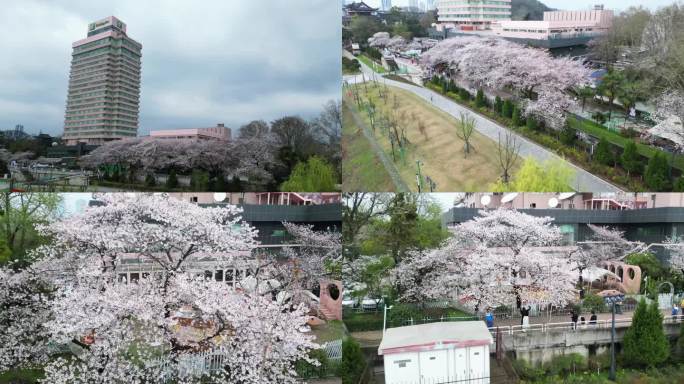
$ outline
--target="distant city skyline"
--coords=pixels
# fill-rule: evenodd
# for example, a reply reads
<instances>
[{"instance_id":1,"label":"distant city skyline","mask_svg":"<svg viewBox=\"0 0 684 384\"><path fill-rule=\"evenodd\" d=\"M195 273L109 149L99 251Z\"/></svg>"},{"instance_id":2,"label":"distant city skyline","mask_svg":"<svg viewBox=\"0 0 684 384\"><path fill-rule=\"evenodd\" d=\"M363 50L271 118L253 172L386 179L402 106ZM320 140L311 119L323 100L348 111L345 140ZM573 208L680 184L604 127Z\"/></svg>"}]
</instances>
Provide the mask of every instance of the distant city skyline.
<instances>
[{"instance_id":1,"label":"distant city skyline","mask_svg":"<svg viewBox=\"0 0 684 384\"><path fill-rule=\"evenodd\" d=\"M573 0L571 3L566 0L545 0L541 2L545 4L549 7L558 9L575 10L588 9L597 4L602 4L609 9L622 10L629 8L631 6L642 6L654 10L661 7L673 4L673 0L649 0L646 2L643 0ZM392 0L392 6L408 6L411 0ZM363 0L369 5L375 7L381 7L381 0Z\"/></svg>"},{"instance_id":2,"label":"distant city skyline","mask_svg":"<svg viewBox=\"0 0 684 384\"><path fill-rule=\"evenodd\" d=\"M341 63L339 53L341 7L331 6L330 0L291 1L287 0L254 0L246 2L204 1L200 5L190 0L123 0L112 2L81 0L60 1L42 0L4 0L0 14L0 50L7 53L0 62L0 130L12 129L18 124L24 125L26 133L62 135L73 41L82 39L90 22L113 15L126 22L129 34L143 44L139 134L146 135L151 130L214 126L220 122L235 130L254 119L269 121L288 115L299 115L306 119L316 117L327 101L340 98Z\"/></svg>"}]
</instances>

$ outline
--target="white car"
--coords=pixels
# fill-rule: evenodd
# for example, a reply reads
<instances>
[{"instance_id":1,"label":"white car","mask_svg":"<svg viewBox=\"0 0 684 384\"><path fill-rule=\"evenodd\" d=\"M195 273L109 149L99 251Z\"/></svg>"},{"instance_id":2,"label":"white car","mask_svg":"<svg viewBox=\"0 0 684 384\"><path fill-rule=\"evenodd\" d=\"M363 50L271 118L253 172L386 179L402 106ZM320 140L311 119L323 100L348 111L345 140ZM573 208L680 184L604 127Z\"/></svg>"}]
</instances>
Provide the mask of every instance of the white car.
<instances>
[{"instance_id":1,"label":"white car","mask_svg":"<svg viewBox=\"0 0 684 384\"><path fill-rule=\"evenodd\" d=\"M344 296L342 301L342 305L343 307L354 308L357 304L357 300L349 296Z\"/></svg>"},{"instance_id":2,"label":"white car","mask_svg":"<svg viewBox=\"0 0 684 384\"><path fill-rule=\"evenodd\" d=\"M381 305L383 301L382 299L371 298L365 297L361 302L361 306L363 310L377 310L379 305Z\"/></svg>"}]
</instances>

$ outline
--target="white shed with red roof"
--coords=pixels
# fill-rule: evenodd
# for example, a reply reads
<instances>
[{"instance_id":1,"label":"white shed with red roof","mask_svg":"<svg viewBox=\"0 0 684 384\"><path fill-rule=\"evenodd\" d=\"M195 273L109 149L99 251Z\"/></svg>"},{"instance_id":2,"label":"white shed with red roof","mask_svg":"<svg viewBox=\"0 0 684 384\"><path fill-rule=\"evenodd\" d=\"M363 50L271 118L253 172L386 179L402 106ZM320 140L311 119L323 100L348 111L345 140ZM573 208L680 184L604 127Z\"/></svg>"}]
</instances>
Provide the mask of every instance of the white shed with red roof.
<instances>
[{"instance_id":1,"label":"white shed with red roof","mask_svg":"<svg viewBox=\"0 0 684 384\"><path fill-rule=\"evenodd\" d=\"M494 341L484 321L465 321L461 322L442 322L386 329L377 354L384 356L385 384L419 384L452 382L474 384L490 384L489 350Z\"/></svg>"}]
</instances>

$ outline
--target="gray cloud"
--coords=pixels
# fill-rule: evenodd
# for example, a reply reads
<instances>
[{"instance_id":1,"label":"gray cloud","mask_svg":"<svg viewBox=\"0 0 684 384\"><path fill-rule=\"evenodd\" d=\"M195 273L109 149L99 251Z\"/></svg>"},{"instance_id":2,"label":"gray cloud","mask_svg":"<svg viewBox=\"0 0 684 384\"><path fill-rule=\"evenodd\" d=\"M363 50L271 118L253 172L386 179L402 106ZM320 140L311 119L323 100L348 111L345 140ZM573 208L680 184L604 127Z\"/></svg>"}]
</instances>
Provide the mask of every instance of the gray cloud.
<instances>
[{"instance_id":1,"label":"gray cloud","mask_svg":"<svg viewBox=\"0 0 684 384\"><path fill-rule=\"evenodd\" d=\"M56 135L62 132L72 42L85 37L88 23L112 15L127 23L129 36L143 44L140 133L145 134L151 130L195 126L207 126L222 122L234 128L253 119L271 120L291 113L309 117L318 113L326 100L340 98L340 6L335 0L211 0L195 1L167 0L119 0L112 2L85 0L60 1L5 0L0 15L0 51L5 53L0 61L0 129L8 129L21 122L32 134L41 131Z\"/></svg>"}]
</instances>

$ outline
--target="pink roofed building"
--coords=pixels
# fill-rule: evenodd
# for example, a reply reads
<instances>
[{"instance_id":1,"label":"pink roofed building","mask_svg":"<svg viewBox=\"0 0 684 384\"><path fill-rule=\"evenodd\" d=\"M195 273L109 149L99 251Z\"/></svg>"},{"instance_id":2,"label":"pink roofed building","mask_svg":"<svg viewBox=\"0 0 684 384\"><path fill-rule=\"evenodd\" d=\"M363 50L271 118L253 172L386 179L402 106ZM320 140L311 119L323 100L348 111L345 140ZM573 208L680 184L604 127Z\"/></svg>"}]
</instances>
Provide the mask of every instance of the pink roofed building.
<instances>
[{"instance_id":1,"label":"pink roofed building","mask_svg":"<svg viewBox=\"0 0 684 384\"><path fill-rule=\"evenodd\" d=\"M177 129L150 131L150 138L165 139L183 139L206 140L228 141L231 140L231 129L227 127L222 123L218 123L216 127L202 128L195 128Z\"/></svg>"}]
</instances>

